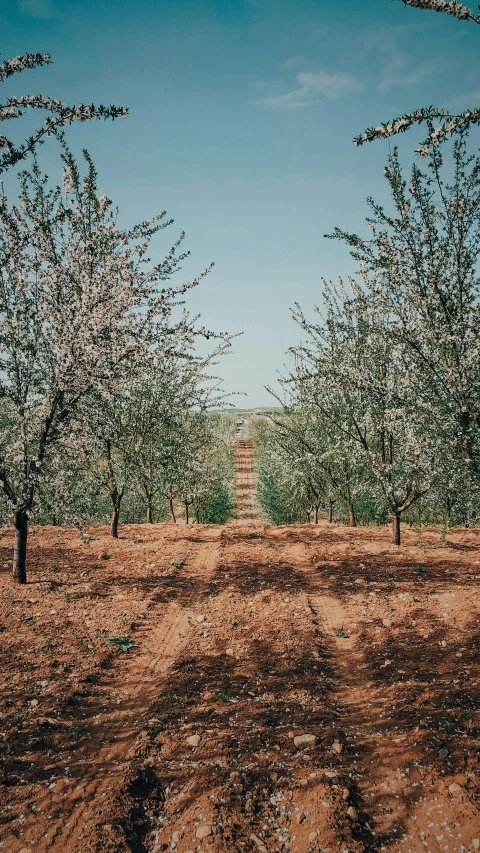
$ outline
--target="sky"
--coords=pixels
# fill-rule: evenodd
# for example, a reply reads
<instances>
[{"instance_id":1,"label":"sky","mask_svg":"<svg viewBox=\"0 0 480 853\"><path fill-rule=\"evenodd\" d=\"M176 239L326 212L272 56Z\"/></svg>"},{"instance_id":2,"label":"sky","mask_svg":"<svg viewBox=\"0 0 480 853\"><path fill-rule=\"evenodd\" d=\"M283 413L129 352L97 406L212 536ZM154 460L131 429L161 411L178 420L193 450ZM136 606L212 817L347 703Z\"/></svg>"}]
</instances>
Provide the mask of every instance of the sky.
<instances>
[{"instance_id":1,"label":"sky","mask_svg":"<svg viewBox=\"0 0 480 853\"><path fill-rule=\"evenodd\" d=\"M154 247L160 260L182 231L186 232L185 247L192 251L179 275L188 281L214 260L214 269L187 298L187 307L209 327L219 332L242 333L219 368L227 392L242 391L238 406L266 406L276 403L264 387L275 384L289 348L302 338L289 309L297 301L308 314L321 300L321 279L350 275L356 268L344 244L324 238L336 226L364 234L368 195L388 204L383 171L390 143L382 141L356 149L351 139L364 129L418 107L433 104L457 110L480 105L478 27L443 16L406 7L396 0L117 0L2 0L0 7L1 59L34 51L51 53L54 65L17 75L2 86L2 95L44 94L66 101L129 106L129 119L73 125L66 134L75 154L88 147L98 169L100 188L119 206L121 222L127 226L166 209L175 222ZM55 142L50 141L41 149L40 162L56 184L62 169ZM423 136L416 128L398 140L406 169L416 159L415 150ZM26 135L29 120L15 121L15 132Z\"/></svg>"}]
</instances>

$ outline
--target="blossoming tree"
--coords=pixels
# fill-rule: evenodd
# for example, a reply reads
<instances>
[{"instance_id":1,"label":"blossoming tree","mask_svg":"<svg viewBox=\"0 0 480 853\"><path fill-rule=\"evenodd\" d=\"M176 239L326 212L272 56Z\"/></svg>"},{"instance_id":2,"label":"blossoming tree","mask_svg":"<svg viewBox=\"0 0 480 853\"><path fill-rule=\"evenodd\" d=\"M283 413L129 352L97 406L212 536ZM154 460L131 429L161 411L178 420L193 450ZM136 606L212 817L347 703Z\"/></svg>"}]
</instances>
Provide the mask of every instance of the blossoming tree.
<instances>
[{"instance_id":1,"label":"blossoming tree","mask_svg":"<svg viewBox=\"0 0 480 853\"><path fill-rule=\"evenodd\" d=\"M461 113L455 114L433 106L420 108L366 130L354 138L354 144L359 146L377 139L389 138L400 133L403 133L416 125L425 124L429 132L418 150L421 157L427 157L433 148L439 145L454 134L465 134L471 127L480 125L480 108L469 109ZM459 21L480 24L480 14L474 14L470 8L456 0L401 0L404 5L424 10L448 15Z\"/></svg>"},{"instance_id":2,"label":"blossoming tree","mask_svg":"<svg viewBox=\"0 0 480 853\"><path fill-rule=\"evenodd\" d=\"M400 516L428 490L433 476L433 448L429 433L422 429L423 422L406 380L406 365L396 352L390 330L390 317L388 307L375 293L365 275L362 288L352 279L349 292L340 281L338 288L324 282L323 299L325 308L322 313L317 310L318 320L312 321L297 307L296 316L307 336L307 344L296 348L296 383L302 388L302 397L328 421L336 434L350 446L349 467L362 469L378 499L390 512L393 525L393 542L400 545Z\"/></svg>"},{"instance_id":3,"label":"blossoming tree","mask_svg":"<svg viewBox=\"0 0 480 853\"><path fill-rule=\"evenodd\" d=\"M370 239L337 230L333 236L347 241L353 255L369 276L374 276L376 291L387 307L391 321L391 333L408 369L406 378L418 406L422 408L426 421L433 424L445 458L456 459L453 464L461 466L464 477L473 479L480 487L480 281L478 270L480 251L480 156L467 154L465 138L461 137L454 145L452 178L444 178L443 159L439 149L433 149L429 157L429 173L424 173L414 165L409 183L404 179L396 151L389 159L386 174L394 205L393 214L371 200Z\"/></svg>"},{"instance_id":4,"label":"blossoming tree","mask_svg":"<svg viewBox=\"0 0 480 853\"><path fill-rule=\"evenodd\" d=\"M11 429L2 432L0 467L0 488L12 511L15 529L14 577L25 584L28 520L47 458L72 421L81 403L108 395L156 345L159 327L168 331L172 340L183 331L184 320L173 317L179 298L198 283L201 277L176 287L165 285L184 257L180 250L183 234L161 262L153 264L147 253L151 238L170 224L163 213L130 229L120 228L109 198L98 194L96 173L89 155L85 153L87 168L83 178L71 154L65 152L64 189L50 187L37 165L21 175L19 203L10 205L5 195L0 198L0 394L4 416Z\"/></svg>"}]
</instances>

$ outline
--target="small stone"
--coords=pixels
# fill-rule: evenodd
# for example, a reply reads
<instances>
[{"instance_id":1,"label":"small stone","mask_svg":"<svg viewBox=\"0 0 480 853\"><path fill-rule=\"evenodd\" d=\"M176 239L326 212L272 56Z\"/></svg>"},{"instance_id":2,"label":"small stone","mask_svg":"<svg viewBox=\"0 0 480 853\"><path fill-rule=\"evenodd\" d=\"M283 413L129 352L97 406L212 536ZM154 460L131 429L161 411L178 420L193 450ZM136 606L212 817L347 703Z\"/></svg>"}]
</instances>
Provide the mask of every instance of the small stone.
<instances>
[{"instance_id":1,"label":"small stone","mask_svg":"<svg viewBox=\"0 0 480 853\"><path fill-rule=\"evenodd\" d=\"M461 658L463 656L461 652L457 652L456 655L457 658Z\"/></svg>"},{"instance_id":2,"label":"small stone","mask_svg":"<svg viewBox=\"0 0 480 853\"><path fill-rule=\"evenodd\" d=\"M27 848L25 847L20 849L19 853L32 853L32 849L34 848Z\"/></svg>"},{"instance_id":3,"label":"small stone","mask_svg":"<svg viewBox=\"0 0 480 853\"><path fill-rule=\"evenodd\" d=\"M438 750L438 757L442 760L446 759L448 757L449 753L448 749L444 747L443 747Z\"/></svg>"},{"instance_id":4,"label":"small stone","mask_svg":"<svg viewBox=\"0 0 480 853\"><path fill-rule=\"evenodd\" d=\"M178 842L180 839L180 832L178 831L174 831L172 834L171 841L174 843L178 843Z\"/></svg>"},{"instance_id":5,"label":"small stone","mask_svg":"<svg viewBox=\"0 0 480 853\"><path fill-rule=\"evenodd\" d=\"M199 615L196 617L196 621L199 623L203 623L205 619L205 616L203 615Z\"/></svg>"},{"instance_id":6,"label":"small stone","mask_svg":"<svg viewBox=\"0 0 480 853\"><path fill-rule=\"evenodd\" d=\"M272 772L270 775L272 780L275 782L278 780L278 775L280 775L276 772Z\"/></svg>"},{"instance_id":7,"label":"small stone","mask_svg":"<svg viewBox=\"0 0 480 853\"><path fill-rule=\"evenodd\" d=\"M314 746L317 739L315 735L311 734L305 734L294 737L294 743L295 747L300 748L307 746Z\"/></svg>"},{"instance_id":8,"label":"small stone","mask_svg":"<svg viewBox=\"0 0 480 853\"><path fill-rule=\"evenodd\" d=\"M441 641L441 645L444 649L445 648L447 644L445 640L443 640Z\"/></svg>"},{"instance_id":9,"label":"small stone","mask_svg":"<svg viewBox=\"0 0 480 853\"><path fill-rule=\"evenodd\" d=\"M363 585L365 584L365 580L362 578L356 578L354 582L359 585Z\"/></svg>"},{"instance_id":10,"label":"small stone","mask_svg":"<svg viewBox=\"0 0 480 853\"><path fill-rule=\"evenodd\" d=\"M335 778L338 776L338 772L334 770L326 770L325 769L324 774L327 778Z\"/></svg>"},{"instance_id":11,"label":"small stone","mask_svg":"<svg viewBox=\"0 0 480 853\"><path fill-rule=\"evenodd\" d=\"M347 810L347 814L351 821L355 823L356 822L358 822L358 812L356 808L352 806L350 806Z\"/></svg>"},{"instance_id":12,"label":"small stone","mask_svg":"<svg viewBox=\"0 0 480 853\"><path fill-rule=\"evenodd\" d=\"M234 654L234 650L231 648L227 648L225 653L229 656L233 656Z\"/></svg>"},{"instance_id":13,"label":"small stone","mask_svg":"<svg viewBox=\"0 0 480 853\"><path fill-rule=\"evenodd\" d=\"M290 739L294 739L294 733L290 731L288 734L288 738Z\"/></svg>"},{"instance_id":14,"label":"small stone","mask_svg":"<svg viewBox=\"0 0 480 853\"><path fill-rule=\"evenodd\" d=\"M388 628L392 627L393 623L391 619L385 618L382 621L383 626Z\"/></svg>"},{"instance_id":15,"label":"small stone","mask_svg":"<svg viewBox=\"0 0 480 853\"><path fill-rule=\"evenodd\" d=\"M347 801L349 799L350 795L349 789L348 788L344 788L342 792L342 797L344 801Z\"/></svg>"},{"instance_id":16,"label":"small stone","mask_svg":"<svg viewBox=\"0 0 480 853\"><path fill-rule=\"evenodd\" d=\"M102 829L106 831L110 831L112 829L112 825L110 824L106 824L102 826Z\"/></svg>"},{"instance_id":17,"label":"small stone","mask_svg":"<svg viewBox=\"0 0 480 853\"><path fill-rule=\"evenodd\" d=\"M33 707L37 707L39 703L39 701L38 699L34 699L30 701L30 706Z\"/></svg>"},{"instance_id":18,"label":"small stone","mask_svg":"<svg viewBox=\"0 0 480 853\"><path fill-rule=\"evenodd\" d=\"M201 740L199 735L192 735L187 738L187 742L190 746L195 747L199 746L200 740Z\"/></svg>"},{"instance_id":19,"label":"small stone","mask_svg":"<svg viewBox=\"0 0 480 853\"><path fill-rule=\"evenodd\" d=\"M262 840L259 837L252 833L250 837L250 841L251 839L256 845L260 853L267 853L267 849L264 844Z\"/></svg>"},{"instance_id":20,"label":"small stone","mask_svg":"<svg viewBox=\"0 0 480 853\"><path fill-rule=\"evenodd\" d=\"M303 778L299 779L299 784L301 787L305 787L308 786L308 779L306 778Z\"/></svg>"},{"instance_id":21,"label":"small stone","mask_svg":"<svg viewBox=\"0 0 480 853\"><path fill-rule=\"evenodd\" d=\"M207 824L202 826L197 829L196 834L196 838L200 840L212 834L212 828L211 826Z\"/></svg>"},{"instance_id":22,"label":"small stone","mask_svg":"<svg viewBox=\"0 0 480 853\"><path fill-rule=\"evenodd\" d=\"M456 783L451 783L453 784L450 784L448 789L450 794L455 797L460 795L462 793L462 789L461 786Z\"/></svg>"},{"instance_id":23,"label":"small stone","mask_svg":"<svg viewBox=\"0 0 480 853\"><path fill-rule=\"evenodd\" d=\"M317 835L317 833L316 831L312 831L309 836L308 839L309 843L312 843L315 839Z\"/></svg>"},{"instance_id":24,"label":"small stone","mask_svg":"<svg viewBox=\"0 0 480 853\"><path fill-rule=\"evenodd\" d=\"M230 778L234 780L239 778L240 777L240 773L237 771L232 771L230 774Z\"/></svg>"},{"instance_id":25,"label":"small stone","mask_svg":"<svg viewBox=\"0 0 480 853\"><path fill-rule=\"evenodd\" d=\"M332 744L332 749L335 753L339 754L341 753L343 749L343 745L340 742L336 741Z\"/></svg>"},{"instance_id":26,"label":"small stone","mask_svg":"<svg viewBox=\"0 0 480 853\"><path fill-rule=\"evenodd\" d=\"M279 751L281 750L279 749L281 749L279 744L275 744L273 747L274 750Z\"/></svg>"},{"instance_id":27,"label":"small stone","mask_svg":"<svg viewBox=\"0 0 480 853\"><path fill-rule=\"evenodd\" d=\"M155 761L152 757L148 757L143 763L143 766L146 767L151 767L155 766Z\"/></svg>"},{"instance_id":28,"label":"small stone","mask_svg":"<svg viewBox=\"0 0 480 853\"><path fill-rule=\"evenodd\" d=\"M53 609L49 611L49 615L56 615L57 611Z\"/></svg>"},{"instance_id":29,"label":"small stone","mask_svg":"<svg viewBox=\"0 0 480 853\"><path fill-rule=\"evenodd\" d=\"M388 666L391 665L392 661L390 659L386 659L384 663L384 666Z\"/></svg>"},{"instance_id":30,"label":"small stone","mask_svg":"<svg viewBox=\"0 0 480 853\"><path fill-rule=\"evenodd\" d=\"M479 850L480 846L480 839L478 838L473 838L471 843L474 850Z\"/></svg>"},{"instance_id":31,"label":"small stone","mask_svg":"<svg viewBox=\"0 0 480 853\"><path fill-rule=\"evenodd\" d=\"M59 722L53 718L43 717L39 717L37 720L37 724L41 726L56 726Z\"/></svg>"},{"instance_id":32,"label":"small stone","mask_svg":"<svg viewBox=\"0 0 480 853\"><path fill-rule=\"evenodd\" d=\"M213 699L214 694L211 692L207 691L207 692L203 694L203 697L204 701L209 701L212 699Z\"/></svg>"}]
</instances>

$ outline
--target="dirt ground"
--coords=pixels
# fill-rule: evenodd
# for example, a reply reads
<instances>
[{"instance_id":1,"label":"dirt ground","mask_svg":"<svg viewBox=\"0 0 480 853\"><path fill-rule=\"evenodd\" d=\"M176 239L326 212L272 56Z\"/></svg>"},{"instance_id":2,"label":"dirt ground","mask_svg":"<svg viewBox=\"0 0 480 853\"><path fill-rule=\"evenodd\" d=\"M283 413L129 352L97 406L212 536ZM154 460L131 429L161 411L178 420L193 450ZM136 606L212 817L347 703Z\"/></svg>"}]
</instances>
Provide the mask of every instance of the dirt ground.
<instances>
[{"instance_id":1,"label":"dirt ground","mask_svg":"<svg viewBox=\"0 0 480 853\"><path fill-rule=\"evenodd\" d=\"M151 853L163 851L210 853L360 853L374 850L395 853L476 853L480 848L480 648L480 530L453 530L441 541L438 529L405 530L402 548L391 546L388 530L322 524L273 528L263 522L252 500L251 448L244 442L239 448L239 512L235 523L222 527L175 524L124 526L117 542L108 537L106 529L91 528L89 539L70 529L40 528L29 539L29 581L26 587L14 586L11 577L12 534L6 530L0 540L2 583L0 615L0 853ZM124 637L123 646L109 640Z\"/></svg>"}]
</instances>

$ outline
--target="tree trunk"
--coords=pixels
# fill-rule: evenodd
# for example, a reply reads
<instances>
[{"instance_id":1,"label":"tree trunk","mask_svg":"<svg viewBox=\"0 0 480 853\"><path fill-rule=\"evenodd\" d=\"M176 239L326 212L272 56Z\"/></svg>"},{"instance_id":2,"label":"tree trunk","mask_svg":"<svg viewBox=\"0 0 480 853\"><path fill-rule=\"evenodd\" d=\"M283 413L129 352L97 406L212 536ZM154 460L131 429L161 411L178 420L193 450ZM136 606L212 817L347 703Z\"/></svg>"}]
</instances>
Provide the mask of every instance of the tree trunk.
<instances>
[{"instance_id":1,"label":"tree trunk","mask_svg":"<svg viewBox=\"0 0 480 853\"><path fill-rule=\"evenodd\" d=\"M14 515L15 538L14 543L13 572L14 579L20 584L26 584L27 580L26 573L26 558L28 527L28 516L25 511L17 510Z\"/></svg>"},{"instance_id":2,"label":"tree trunk","mask_svg":"<svg viewBox=\"0 0 480 853\"><path fill-rule=\"evenodd\" d=\"M189 523L189 506L188 502L185 502L185 504L186 522L187 526Z\"/></svg>"},{"instance_id":3,"label":"tree trunk","mask_svg":"<svg viewBox=\"0 0 480 853\"><path fill-rule=\"evenodd\" d=\"M110 532L112 537L118 539L118 532L119 510L119 506L114 505L112 512Z\"/></svg>"},{"instance_id":4,"label":"tree trunk","mask_svg":"<svg viewBox=\"0 0 480 853\"><path fill-rule=\"evenodd\" d=\"M398 511L394 511L392 518L392 543L399 546L401 544L400 529L401 514Z\"/></svg>"},{"instance_id":5,"label":"tree trunk","mask_svg":"<svg viewBox=\"0 0 480 853\"><path fill-rule=\"evenodd\" d=\"M334 501L330 500L329 503L329 508L328 519L329 523L333 523L333 513Z\"/></svg>"},{"instance_id":6,"label":"tree trunk","mask_svg":"<svg viewBox=\"0 0 480 853\"><path fill-rule=\"evenodd\" d=\"M176 523L176 519L173 502L173 497L169 498L169 503L170 511L173 523Z\"/></svg>"},{"instance_id":7,"label":"tree trunk","mask_svg":"<svg viewBox=\"0 0 480 853\"><path fill-rule=\"evenodd\" d=\"M147 497L147 504L146 523L148 524L152 524L153 522L152 506L151 497L149 497L151 496Z\"/></svg>"},{"instance_id":8,"label":"tree trunk","mask_svg":"<svg viewBox=\"0 0 480 853\"><path fill-rule=\"evenodd\" d=\"M353 504L349 503L348 507L349 515L349 526L353 527L357 527L357 523Z\"/></svg>"},{"instance_id":9,"label":"tree trunk","mask_svg":"<svg viewBox=\"0 0 480 853\"><path fill-rule=\"evenodd\" d=\"M319 506L317 505L315 505L315 524L318 524L319 520Z\"/></svg>"},{"instance_id":10,"label":"tree trunk","mask_svg":"<svg viewBox=\"0 0 480 853\"><path fill-rule=\"evenodd\" d=\"M197 507L195 510L196 520L197 524L200 524L199 514L199 510Z\"/></svg>"}]
</instances>

